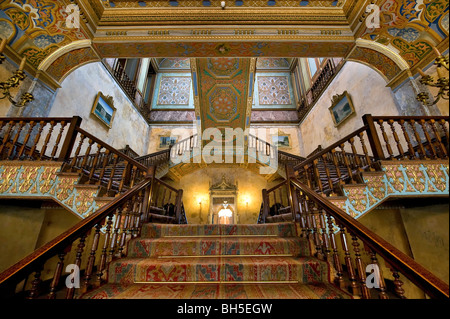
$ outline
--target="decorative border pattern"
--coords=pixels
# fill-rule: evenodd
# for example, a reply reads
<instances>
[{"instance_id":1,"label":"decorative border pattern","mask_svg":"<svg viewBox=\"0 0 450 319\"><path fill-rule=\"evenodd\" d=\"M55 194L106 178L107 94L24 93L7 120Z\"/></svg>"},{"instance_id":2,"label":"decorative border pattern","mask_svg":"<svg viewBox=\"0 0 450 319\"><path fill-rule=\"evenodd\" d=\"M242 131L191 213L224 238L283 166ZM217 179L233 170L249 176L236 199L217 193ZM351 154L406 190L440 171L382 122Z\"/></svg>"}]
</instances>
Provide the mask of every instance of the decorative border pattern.
<instances>
[{"instance_id":1,"label":"decorative border pattern","mask_svg":"<svg viewBox=\"0 0 450 319\"><path fill-rule=\"evenodd\" d=\"M346 185L343 187L344 193L347 198L344 205L337 203L348 214L356 219L361 217L376 207L382 202L386 200L390 197L413 196L426 196L449 195L449 163L444 161L433 161L435 163L414 161L399 164L387 162L382 162L382 166L383 172L369 173L362 173L366 185Z\"/></svg>"},{"instance_id":2,"label":"decorative border pattern","mask_svg":"<svg viewBox=\"0 0 450 319\"><path fill-rule=\"evenodd\" d=\"M83 188L84 184L77 187L79 176L58 174L60 170L61 166L60 162L51 163L47 162L16 162L2 161L0 164L0 198L4 197L27 198L51 198L80 217L84 219L106 203L96 203L94 199L97 196L98 188L88 187Z\"/></svg>"}]
</instances>

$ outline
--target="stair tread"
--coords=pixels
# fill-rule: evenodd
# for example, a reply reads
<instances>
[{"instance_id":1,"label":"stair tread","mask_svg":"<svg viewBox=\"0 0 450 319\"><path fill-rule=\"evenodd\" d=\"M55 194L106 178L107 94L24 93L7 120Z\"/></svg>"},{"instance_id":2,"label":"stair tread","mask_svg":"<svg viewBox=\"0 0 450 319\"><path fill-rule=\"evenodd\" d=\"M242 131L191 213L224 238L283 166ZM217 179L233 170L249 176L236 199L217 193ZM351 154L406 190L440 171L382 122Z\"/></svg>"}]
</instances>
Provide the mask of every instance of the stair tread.
<instances>
[{"instance_id":1,"label":"stair tread","mask_svg":"<svg viewBox=\"0 0 450 319\"><path fill-rule=\"evenodd\" d=\"M351 295L328 283L301 284L287 283L225 283L209 283L205 284L199 283L192 284L188 283L158 283L132 284L127 286L118 284L106 284L93 291L81 296L82 299L194 299L298 299L351 299Z\"/></svg>"}]
</instances>

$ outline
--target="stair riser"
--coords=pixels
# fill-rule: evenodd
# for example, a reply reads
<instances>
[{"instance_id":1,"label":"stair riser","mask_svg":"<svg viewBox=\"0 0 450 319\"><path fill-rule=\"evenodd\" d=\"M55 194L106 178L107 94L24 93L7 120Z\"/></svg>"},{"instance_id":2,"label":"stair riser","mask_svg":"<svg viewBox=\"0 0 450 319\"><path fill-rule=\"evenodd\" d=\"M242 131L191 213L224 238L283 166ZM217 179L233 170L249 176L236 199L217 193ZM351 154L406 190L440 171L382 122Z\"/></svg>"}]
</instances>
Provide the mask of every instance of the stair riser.
<instances>
[{"instance_id":1,"label":"stair riser","mask_svg":"<svg viewBox=\"0 0 450 319\"><path fill-rule=\"evenodd\" d=\"M235 235L256 236L268 236L291 237L296 236L296 230L293 223L282 223L278 224L268 225L263 224L253 225L175 225L153 224L145 224L142 229L141 236L143 238L170 237L171 236L231 236Z\"/></svg>"},{"instance_id":2,"label":"stair riser","mask_svg":"<svg viewBox=\"0 0 450 319\"><path fill-rule=\"evenodd\" d=\"M284 238L269 238L264 239L248 238L243 239L233 238L190 238L177 240L163 239L156 240L146 239L137 239L130 242L128 247L128 257L135 258L142 258L162 256L203 256L226 255L273 255L286 254L294 256L308 256L310 253L306 240L299 238L294 238L290 239Z\"/></svg>"},{"instance_id":3,"label":"stair riser","mask_svg":"<svg viewBox=\"0 0 450 319\"><path fill-rule=\"evenodd\" d=\"M220 262L214 258L196 258L185 261L181 259L173 260L161 260L157 262L146 260L140 260L136 262L124 261L118 261L111 264L109 270L109 283L119 283L125 285L136 283L151 282L194 282L198 283L205 282L228 282L232 281L251 282L287 282L296 281L307 284L318 283L327 281L329 277L327 264L323 262L313 259L302 260L291 258L272 257L270 262L262 261L257 258L250 258L243 263L240 258L220 258Z\"/></svg>"}]
</instances>

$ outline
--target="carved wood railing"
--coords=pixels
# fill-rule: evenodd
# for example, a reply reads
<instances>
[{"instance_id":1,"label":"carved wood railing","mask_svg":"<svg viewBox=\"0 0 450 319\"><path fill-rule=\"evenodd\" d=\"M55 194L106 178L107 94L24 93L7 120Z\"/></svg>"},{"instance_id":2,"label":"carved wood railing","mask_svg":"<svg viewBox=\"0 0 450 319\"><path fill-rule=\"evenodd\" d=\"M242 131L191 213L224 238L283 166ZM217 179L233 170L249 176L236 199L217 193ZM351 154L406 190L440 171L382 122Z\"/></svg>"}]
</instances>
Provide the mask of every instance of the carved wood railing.
<instances>
[{"instance_id":1,"label":"carved wood railing","mask_svg":"<svg viewBox=\"0 0 450 319\"><path fill-rule=\"evenodd\" d=\"M377 161L386 159L397 160L407 160L418 159L422 160L441 159L448 159L449 146L448 131L448 117L439 116L431 117L373 117L369 115L363 115L364 126L334 143L328 147L315 153L304 161L294 167L297 178L317 192L328 195L333 195L339 192L339 185L350 183L360 183L360 171L377 170Z\"/></svg>"},{"instance_id":2,"label":"carved wood railing","mask_svg":"<svg viewBox=\"0 0 450 319\"><path fill-rule=\"evenodd\" d=\"M0 159L7 160L25 160L58 161L64 162L63 170L82 174L83 183L95 184L104 188L106 192L112 195L125 191L144 178L148 168L130 157L97 138L80 127L81 117L71 118L0 118Z\"/></svg>"},{"instance_id":3,"label":"carved wood railing","mask_svg":"<svg viewBox=\"0 0 450 319\"><path fill-rule=\"evenodd\" d=\"M353 295L368 299L374 295L384 299L390 298L385 279L389 277L383 275L379 260L381 258L392 273L392 280L394 284L394 291L398 298L406 298L400 274L405 277L431 298L449 299L449 286L411 258L351 217L328 200L295 178L291 178L290 182L292 191L291 196L295 197L298 204L294 206L298 213L302 236L307 237L313 244L314 255L320 259L328 261L336 269L336 284L344 289L348 289ZM374 290L367 286L366 268L369 263L378 272L378 276L374 276L373 285L378 288ZM370 260L363 260L362 249L367 252ZM349 246L353 247L352 253Z\"/></svg>"},{"instance_id":4,"label":"carved wood railing","mask_svg":"<svg viewBox=\"0 0 450 319\"><path fill-rule=\"evenodd\" d=\"M258 217L258 223L264 223L279 222L287 220L292 221L291 210L291 204L288 197L287 181L286 180L282 182L269 189L262 189L262 197L263 201L260 213Z\"/></svg>"}]
</instances>

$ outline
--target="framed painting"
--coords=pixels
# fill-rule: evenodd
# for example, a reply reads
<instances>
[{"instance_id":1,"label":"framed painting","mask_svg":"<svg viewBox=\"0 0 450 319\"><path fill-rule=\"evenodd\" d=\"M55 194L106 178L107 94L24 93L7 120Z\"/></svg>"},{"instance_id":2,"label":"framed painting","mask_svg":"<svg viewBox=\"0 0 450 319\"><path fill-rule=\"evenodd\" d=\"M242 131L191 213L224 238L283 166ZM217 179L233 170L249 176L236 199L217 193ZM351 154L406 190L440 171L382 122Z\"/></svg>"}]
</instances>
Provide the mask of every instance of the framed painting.
<instances>
[{"instance_id":1,"label":"framed painting","mask_svg":"<svg viewBox=\"0 0 450 319\"><path fill-rule=\"evenodd\" d=\"M272 144L273 144L280 149L288 149L292 148L291 136L288 134L283 133L285 132L279 132L278 135L273 135L271 136Z\"/></svg>"},{"instance_id":2,"label":"framed painting","mask_svg":"<svg viewBox=\"0 0 450 319\"><path fill-rule=\"evenodd\" d=\"M110 96L104 96L100 91L97 95L93 106L91 112L99 121L109 128L111 128L113 120L115 115L116 109L114 106L113 98Z\"/></svg>"},{"instance_id":3,"label":"framed painting","mask_svg":"<svg viewBox=\"0 0 450 319\"><path fill-rule=\"evenodd\" d=\"M159 143L158 145L158 149L163 150L163 149L167 149L171 146L175 144L178 140L178 136L160 135L158 139Z\"/></svg>"},{"instance_id":4,"label":"framed painting","mask_svg":"<svg viewBox=\"0 0 450 319\"><path fill-rule=\"evenodd\" d=\"M340 125L352 115L356 113L350 96L346 90L345 92L339 95L333 96L332 101L332 105L329 109L335 126L336 127Z\"/></svg>"}]
</instances>

